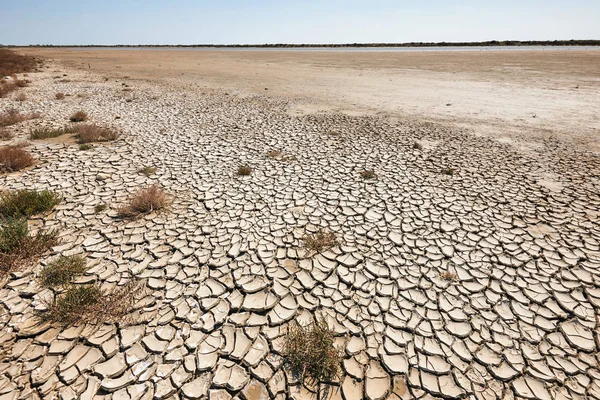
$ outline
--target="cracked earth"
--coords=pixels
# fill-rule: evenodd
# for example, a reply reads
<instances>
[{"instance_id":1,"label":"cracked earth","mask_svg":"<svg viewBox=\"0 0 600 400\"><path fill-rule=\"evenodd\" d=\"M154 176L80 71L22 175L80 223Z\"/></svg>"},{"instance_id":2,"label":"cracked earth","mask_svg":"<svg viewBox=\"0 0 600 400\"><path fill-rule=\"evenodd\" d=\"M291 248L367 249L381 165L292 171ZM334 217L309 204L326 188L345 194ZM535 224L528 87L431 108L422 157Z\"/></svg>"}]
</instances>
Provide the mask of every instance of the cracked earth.
<instances>
[{"instance_id":1,"label":"cracked earth","mask_svg":"<svg viewBox=\"0 0 600 400\"><path fill-rule=\"evenodd\" d=\"M0 99L0 112L10 108L39 112L43 117L12 126L16 142L26 138L30 127L62 127L74 111L85 110L93 122L122 130L121 139L83 151L69 139L32 141L29 149L39 161L30 170L0 176L0 186L6 190L29 188L55 190L64 199L52 212L29 221L34 228L60 228L62 243L32 269L11 274L0 283L0 399L60 398L105 399L261 399L308 398L312 395L286 369L281 354L282 339L292 320L304 324L323 317L334 331L344 355L341 377L329 385L331 399L600 399L600 160L597 155L548 137L535 149L526 149L440 125L375 116L351 116L333 113L299 115L289 112L293 104L260 96L234 96L218 90L181 89L134 80L105 80L94 74L55 66L30 76L26 102ZM87 257L89 270L76 283L98 282L106 290L135 281L144 283L127 323L59 328L39 321L35 315L50 294L35 279L42 267L59 256L82 253ZM116 218L118 208L137 189L157 183L174 198L169 210L128 221ZM304 250L302 237L323 228L335 233L339 245L317 254ZM236 176L240 164L254 168L251 176ZM136 172L145 165L158 168L149 178ZM63 101L53 99L55 92L73 94ZM377 179L363 179L362 171L375 171ZM109 205L106 211L95 212L98 204ZM66 72L69 83L54 78ZM266 155L271 150L281 151L275 158Z\"/></svg>"}]
</instances>

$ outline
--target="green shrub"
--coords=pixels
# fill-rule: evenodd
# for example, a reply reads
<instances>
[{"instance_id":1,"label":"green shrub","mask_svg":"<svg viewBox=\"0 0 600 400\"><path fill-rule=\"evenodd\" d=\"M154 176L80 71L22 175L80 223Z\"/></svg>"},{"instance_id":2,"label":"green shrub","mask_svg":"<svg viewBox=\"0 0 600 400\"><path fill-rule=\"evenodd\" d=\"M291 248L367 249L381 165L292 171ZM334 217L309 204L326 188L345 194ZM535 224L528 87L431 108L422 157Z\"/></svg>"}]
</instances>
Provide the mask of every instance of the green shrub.
<instances>
[{"instance_id":1,"label":"green shrub","mask_svg":"<svg viewBox=\"0 0 600 400\"><path fill-rule=\"evenodd\" d=\"M48 211L55 207L60 201L59 196L53 192L46 190L40 191L23 189L15 191L6 192L0 196L0 216L5 218L8 217L14 218L25 217L29 217L33 215Z\"/></svg>"},{"instance_id":2,"label":"green shrub","mask_svg":"<svg viewBox=\"0 0 600 400\"><path fill-rule=\"evenodd\" d=\"M56 260L47 265L41 272L39 278L40 285L47 288L53 288L62 287L72 282L76 276L84 273L86 269L86 260L84 256L80 255L73 255L69 256L61 256Z\"/></svg>"},{"instance_id":3,"label":"green shrub","mask_svg":"<svg viewBox=\"0 0 600 400\"><path fill-rule=\"evenodd\" d=\"M64 127L62 128L55 128L41 127L43 128L38 128L30 131L29 136L31 140L37 140L53 138L66 134L73 133L73 130Z\"/></svg>"}]
</instances>

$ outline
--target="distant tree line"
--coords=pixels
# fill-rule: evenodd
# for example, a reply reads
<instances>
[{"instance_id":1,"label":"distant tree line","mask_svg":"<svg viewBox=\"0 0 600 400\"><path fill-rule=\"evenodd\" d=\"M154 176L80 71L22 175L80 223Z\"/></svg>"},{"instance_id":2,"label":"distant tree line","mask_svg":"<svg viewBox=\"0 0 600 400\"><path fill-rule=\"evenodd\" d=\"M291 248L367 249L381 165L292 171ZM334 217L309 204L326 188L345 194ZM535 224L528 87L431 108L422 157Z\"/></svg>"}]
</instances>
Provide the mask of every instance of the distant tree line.
<instances>
[{"instance_id":1,"label":"distant tree line","mask_svg":"<svg viewBox=\"0 0 600 400\"><path fill-rule=\"evenodd\" d=\"M127 45L30 45L24 47L47 47L51 48L72 47L105 47L109 48L130 47L182 48L202 47L213 48L323 48L321 47L334 48L371 47L492 47L515 46L600 46L600 40L564 40L542 41L518 41L512 40L500 41L492 40L494 41L474 42L419 42L397 43L359 43L337 44L286 44L282 43L276 44L240 44L230 45L208 44L174 45L153 45L151 44ZM0 45L0 47L22 47L24 46L4 45Z\"/></svg>"}]
</instances>

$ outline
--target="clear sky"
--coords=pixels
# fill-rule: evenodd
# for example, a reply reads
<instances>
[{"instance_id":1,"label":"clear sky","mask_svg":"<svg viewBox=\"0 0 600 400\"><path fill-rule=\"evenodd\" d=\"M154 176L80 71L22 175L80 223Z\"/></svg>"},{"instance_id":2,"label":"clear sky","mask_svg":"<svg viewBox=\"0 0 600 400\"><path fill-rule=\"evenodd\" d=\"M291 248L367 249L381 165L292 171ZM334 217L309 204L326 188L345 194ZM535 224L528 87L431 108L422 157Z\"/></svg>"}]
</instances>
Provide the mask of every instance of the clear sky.
<instances>
[{"instance_id":1,"label":"clear sky","mask_svg":"<svg viewBox=\"0 0 600 400\"><path fill-rule=\"evenodd\" d=\"M541 40L568 39L600 39L600 0L506 0L502 1L402 0L224 0L219 1L191 0L0 0L0 44L253 44L276 43L352 43L430 41Z\"/></svg>"}]
</instances>

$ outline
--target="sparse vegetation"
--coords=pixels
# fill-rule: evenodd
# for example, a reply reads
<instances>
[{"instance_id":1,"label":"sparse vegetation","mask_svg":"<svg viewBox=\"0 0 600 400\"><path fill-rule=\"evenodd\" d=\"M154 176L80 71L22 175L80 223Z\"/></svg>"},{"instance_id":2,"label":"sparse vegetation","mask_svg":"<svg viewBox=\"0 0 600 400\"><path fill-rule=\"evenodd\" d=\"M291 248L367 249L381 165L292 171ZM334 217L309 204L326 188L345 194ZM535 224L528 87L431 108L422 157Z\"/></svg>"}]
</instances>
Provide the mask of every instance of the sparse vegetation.
<instances>
[{"instance_id":1,"label":"sparse vegetation","mask_svg":"<svg viewBox=\"0 0 600 400\"><path fill-rule=\"evenodd\" d=\"M450 176L454 175L455 171L453 168L449 168L443 168L441 171L441 173L445 175Z\"/></svg>"},{"instance_id":2,"label":"sparse vegetation","mask_svg":"<svg viewBox=\"0 0 600 400\"><path fill-rule=\"evenodd\" d=\"M40 191L23 189L15 191L6 192L0 195L0 216L4 218L8 217L13 218L27 217L48 211L55 207L60 201L59 197L56 193L46 190Z\"/></svg>"},{"instance_id":3,"label":"sparse vegetation","mask_svg":"<svg viewBox=\"0 0 600 400\"><path fill-rule=\"evenodd\" d=\"M116 131L110 128L103 127L93 124L81 124L83 125L75 126L74 130L77 136L79 143L83 143L102 142L110 141L118 139L119 135Z\"/></svg>"},{"instance_id":4,"label":"sparse vegetation","mask_svg":"<svg viewBox=\"0 0 600 400\"><path fill-rule=\"evenodd\" d=\"M89 284L87 285L71 285L66 291L51 302L46 303L47 311L40 313L41 320L65 326L86 323L95 324L121 322L133 306L134 294L138 289L135 285L131 284L120 287L110 292L102 290L98 284Z\"/></svg>"},{"instance_id":5,"label":"sparse vegetation","mask_svg":"<svg viewBox=\"0 0 600 400\"><path fill-rule=\"evenodd\" d=\"M18 110L14 109L9 109L0 115L0 127L10 126L26 120L37 118L40 116L35 113L25 114L21 114Z\"/></svg>"},{"instance_id":6,"label":"sparse vegetation","mask_svg":"<svg viewBox=\"0 0 600 400\"><path fill-rule=\"evenodd\" d=\"M0 230L0 274L4 275L31 265L35 260L43 255L50 248L59 244L58 231L54 230L46 231L40 231L34 236L30 235L26 219L8 219L3 221Z\"/></svg>"},{"instance_id":7,"label":"sparse vegetation","mask_svg":"<svg viewBox=\"0 0 600 400\"><path fill-rule=\"evenodd\" d=\"M275 149L267 152L267 156L270 158L275 159L281 157L283 154L281 150Z\"/></svg>"},{"instance_id":8,"label":"sparse vegetation","mask_svg":"<svg viewBox=\"0 0 600 400\"><path fill-rule=\"evenodd\" d=\"M250 166L244 165L243 166L239 166L237 170L237 175L240 176L250 176L253 170Z\"/></svg>"},{"instance_id":9,"label":"sparse vegetation","mask_svg":"<svg viewBox=\"0 0 600 400\"><path fill-rule=\"evenodd\" d=\"M8 140L12 139L14 135L6 128L0 128L0 140Z\"/></svg>"},{"instance_id":10,"label":"sparse vegetation","mask_svg":"<svg viewBox=\"0 0 600 400\"><path fill-rule=\"evenodd\" d=\"M60 136L67 134L73 133L73 130L66 127L58 128L54 128L42 127L31 130L29 134L29 138L33 140L39 140L52 138Z\"/></svg>"},{"instance_id":11,"label":"sparse vegetation","mask_svg":"<svg viewBox=\"0 0 600 400\"><path fill-rule=\"evenodd\" d=\"M119 216L123 218L133 218L143 214L145 214L164 209L168 206L169 200L167 194L161 188L156 185L153 185L149 187L141 189L137 192L129 199L128 204L120 208L118 211Z\"/></svg>"},{"instance_id":12,"label":"sparse vegetation","mask_svg":"<svg viewBox=\"0 0 600 400\"><path fill-rule=\"evenodd\" d=\"M22 55L10 49L4 48L0 48L0 77L13 75L19 73L31 72L36 66L37 63L34 57Z\"/></svg>"},{"instance_id":13,"label":"sparse vegetation","mask_svg":"<svg viewBox=\"0 0 600 400\"><path fill-rule=\"evenodd\" d=\"M58 100L62 100L65 99L65 94L61 92L59 92L55 94L55 98Z\"/></svg>"},{"instance_id":14,"label":"sparse vegetation","mask_svg":"<svg viewBox=\"0 0 600 400\"><path fill-rule=\"evenodd\" d=\"M422 150L423 148L422 144L416 141L414 141L412 147L415 150Z\"/></svg>"},{"instance_id":15,"label":"sparse vegetation","mask_svg":"<svg viewBox=\"0 0 600 400\"><path fill-rule=\"evenodd\" d=\"M141 168L140 167L137 172L146 176L148 176L152 175L156 172L156 168L155 167L145 166Z\"/></svg>"},{"instance_id":16,"label":"sparse vegetation","mask_svg":"<svg viewBox=\"0 0 600 400\"><path fill-rule=\"evenodd\" d=\"M79 150L83 151L87 151L93 149L93 146L89 144L80 144L79 146Z\"/></svg>"},{"instance_id":17,"label":"sparse vegetation","mask_svg":"<svg viewBox=\"0 0 600 400\"><path fill-rule=\"evenodd\" d=\"M21 146L13 145L9 146L0 147L0 170L11 172L18 171L34 164L35 160L31 154Z\"/></svg>"},{"instance_id":18,"label":"sparse vegetation","mask_svg":"<svg viewBox=\"0 0 600 400\"><path fill-rule=\"evenodd\" d=\"M78 111L76 112L70 116L69 120L72 122L82 122L87 120L88 118L88 116L86 112L82 111Z\"/></svg>"},{"instance_id":19,"label":"sparse vegetation","mask_svg":"<svg viewBox=\"0 0 600 400\"><path fill-rule=\"evenodd\" d=\"M360 172L360 176L364 179L376 179L377 177L376 173L374 171L370 170L365 170Z\"/></svg>"},{"instance_id":20,"label":"sparse vegetation","mask_svg":"<svg viewBox=\"0 0 600 400\"><path fill-rule=\"evenodd\" d=\"M440 278L446 281L456 281L458 278L457 274L450 271L444 271L439 274Z\"/></svg>"},{"instance_id":21,"label":"sparse vegetation","mask_svg":"<svg viewBox=\"0 0 600 400\"><path fill-rule=\"evenodd\" d=\"M15 95L15 100L22 102L27 100L27 95L24 93L19 93L16 97Z\"/></svg>"},{"instance_id":22,"label":"sparse vegetation","mask_svg":"<svg viewBox=\"0 0 600 400\"><path fill-rule=\"evenodd\" d=\"M308 235L303 237L304 247L310 250L318 253L333 247L338 243L334 233L330 231L322 229L319 229L316 233Z\"/></svg>"},{"instance_id":23,"label":"sparse vegetation","mask_svg":"<svg viewBox=\"0 0 600 400\"><path fill-rule=\"evenodd\" d=\"M105 204L99 204L94 207L94 209L95 213L99 213L107 209L107 205Z\"/></svg>"},{"instance_id":24,"label":"sparse vegetation","mask_svg":"<svg viewBox=\"0 0 600 400\"><path fill-rule=\"evenodd\" d=\"M80 255L73 255L69 256L61 256L46 266L41 272L38 279L41 285L41 286L52 289L63 287L71 283L76 276L84 273L86 269L86 260L84 256Z\"/></svg>"},{"instance_id":25,"label":"sparse vegetation","mask_svg":"<svg viewBox=\"0 0 600 400\"><path fill-rule=\"evenodd\" d=\"M342 357L342 352L333 345L335 340L333 332L328 326L326 320L321 320L304 327L295 322L291 324L284 339L283 352L284 359L291 371L299 380L304 385L314 386L323 382L330 382L339 376Z\"/></svg>"}]
</instances>

